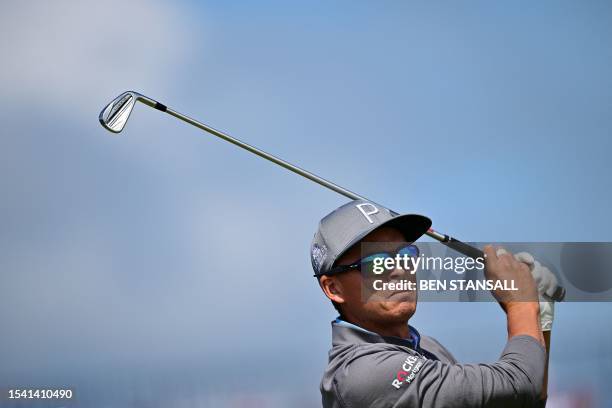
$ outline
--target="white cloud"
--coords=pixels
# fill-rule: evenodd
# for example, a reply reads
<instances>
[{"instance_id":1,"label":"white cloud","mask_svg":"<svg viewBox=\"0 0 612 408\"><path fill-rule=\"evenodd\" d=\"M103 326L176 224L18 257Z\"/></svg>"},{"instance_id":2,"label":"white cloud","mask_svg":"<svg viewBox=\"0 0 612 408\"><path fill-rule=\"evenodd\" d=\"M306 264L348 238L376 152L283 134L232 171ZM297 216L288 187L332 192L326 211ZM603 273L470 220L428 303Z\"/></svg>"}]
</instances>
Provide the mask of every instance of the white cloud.
<instances>
[{"instance_id":1,"label":"white cloud","mask_svg":"<svg viewBox=\"0 0 612 408\"><path fill-rule=\"evenodd\" d=\"M100 1L65 0L61 1L21 1L3 5L0 15L0 25L5 33L0 40L0 46L3 62L0 68L0 84L4 95L13 103L25 100L30 104L38 102L67 104L71 107L78 107L83 98L83 91L119 92L127 88L139 86L148 88L163 89L169 75L175 73L189 56L189 50L195 27L185 16L190 14L181 11L174 2L137 0L133 1L112 0Z\"/></svg>"}]
</instances>

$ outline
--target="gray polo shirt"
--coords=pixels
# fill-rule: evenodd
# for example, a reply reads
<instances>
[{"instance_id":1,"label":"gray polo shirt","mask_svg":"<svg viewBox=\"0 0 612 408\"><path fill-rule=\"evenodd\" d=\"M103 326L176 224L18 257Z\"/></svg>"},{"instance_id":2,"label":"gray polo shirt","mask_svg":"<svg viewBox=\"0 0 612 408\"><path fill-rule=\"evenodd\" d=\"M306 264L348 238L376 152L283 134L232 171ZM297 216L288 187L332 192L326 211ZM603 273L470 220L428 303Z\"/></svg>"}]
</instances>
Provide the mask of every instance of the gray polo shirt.
<instances>
[{"instance_id":1,"label":"gray polo shirt","mask_svg":"<svg viewBox=\"0 0 612 408\"><path fill-rule=\"evenodd\" d=\"M544 347L535 339L529 336L515 336L508 341L498 361L488 364L458 364L450 352L434 339L426 336L421 337L411 328L411 340L392 337L384 337L338 320L332 323L332 348L329 353L329 361L321 383L323 408L392 407L523 407L540 406L539 396L542 388L546 354Z\"/></svg>"}]
</instances>

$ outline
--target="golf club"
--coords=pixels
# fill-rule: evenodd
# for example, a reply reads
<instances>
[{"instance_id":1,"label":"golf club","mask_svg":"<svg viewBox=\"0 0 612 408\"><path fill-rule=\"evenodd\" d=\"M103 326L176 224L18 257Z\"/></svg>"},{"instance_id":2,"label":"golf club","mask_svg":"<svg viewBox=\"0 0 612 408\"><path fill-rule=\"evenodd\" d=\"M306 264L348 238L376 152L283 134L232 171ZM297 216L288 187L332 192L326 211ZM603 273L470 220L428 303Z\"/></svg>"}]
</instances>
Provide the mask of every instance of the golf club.
<instances>
[{"instance_id":1,"label":"golf club","mask_svg":"<svg viewBox=\"0 0 612 408\"><path fill-rule=\"evenodd\" d=\"M336 184L322 178L310 172L293 165L288 162L252 146L167 107L167 106L136 92L128 91L118 96L103 109L99 116L99 120L103 127L112 132L117 133L122 131L136 103L141 102L162 112L167 113L179 119L270 161L342 195L353 200L361 199L371 201ZM440 233L431 228L425 234L449 247L471 258L484 258L484 253L479 249L458 240L448 235ZM562 301L565 295L565 289L559 285L553 297L554 301Z\"/></svg>"}]
</instances>

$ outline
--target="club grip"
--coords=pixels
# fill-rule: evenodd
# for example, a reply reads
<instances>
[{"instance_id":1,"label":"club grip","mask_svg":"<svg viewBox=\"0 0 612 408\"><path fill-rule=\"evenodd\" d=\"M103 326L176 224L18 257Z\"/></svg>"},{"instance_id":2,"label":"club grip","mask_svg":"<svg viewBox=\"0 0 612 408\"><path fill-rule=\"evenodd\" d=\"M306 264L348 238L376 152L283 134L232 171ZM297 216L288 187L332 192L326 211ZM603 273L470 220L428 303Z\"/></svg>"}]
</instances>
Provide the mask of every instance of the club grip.
<instances>
[{"instance_id":1,"label":"club grip","mask_svg":"<svg viewBox=\"0 0 612 408\"><path fill-rule=\"evenodd\" d=\"M447 239L443 243L449 247L465 255L475 259L480 258L484 259L484 252L477 248L467 244L452 237L447 236ZM563 301L565 297L566 291L562 286L558 285L554 293L550 298L554 301L559 302Z\"/></svg>"},{"instance_id":2,"label":"club grip","mask_svg":"<svg viewBox=\"0 0 612 408\"><path fill-rule=\"evenodd\" d=\"M479 258L484 259L484 252L477 248L467 244L452 237L448 237L448 240L442 242L449 247L461 253L474 259Z\"/></svg>"}]
</instances>

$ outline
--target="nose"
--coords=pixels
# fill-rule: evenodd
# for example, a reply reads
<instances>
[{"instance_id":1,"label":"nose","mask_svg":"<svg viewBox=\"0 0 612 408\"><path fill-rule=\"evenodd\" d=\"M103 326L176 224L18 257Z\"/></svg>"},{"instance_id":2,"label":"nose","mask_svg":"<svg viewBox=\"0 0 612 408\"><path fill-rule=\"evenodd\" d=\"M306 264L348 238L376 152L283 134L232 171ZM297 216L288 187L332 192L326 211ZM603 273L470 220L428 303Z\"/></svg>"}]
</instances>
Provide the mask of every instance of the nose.
<instances>
[{"instance_id":1,"label":"nose","mask_svg":"<svg viewBox=\"0 0 612 408\"><path fill-rule=\"evenodd\" d=\"M389 275L389 280L398 280L405 279L409 273L411 271L403 269L399 267L396 267Z\"/></svg>"}]
</instances>

